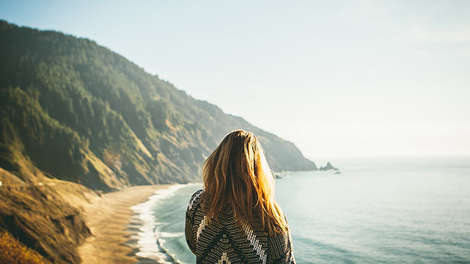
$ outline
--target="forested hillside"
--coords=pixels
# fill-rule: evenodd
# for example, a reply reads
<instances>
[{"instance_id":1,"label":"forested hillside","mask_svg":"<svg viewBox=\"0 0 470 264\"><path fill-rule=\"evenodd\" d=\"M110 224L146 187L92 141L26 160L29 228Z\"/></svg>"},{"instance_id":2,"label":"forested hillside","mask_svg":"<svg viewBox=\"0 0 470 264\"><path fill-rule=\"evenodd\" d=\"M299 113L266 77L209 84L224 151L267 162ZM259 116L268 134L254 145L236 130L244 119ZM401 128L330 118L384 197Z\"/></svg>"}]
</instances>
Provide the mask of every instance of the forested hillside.
<instances>
[{"instance_id":1,"label":"forested hillside","mask_svg":"<svg viewBox=\"0 0 470 264\"><path fill-rule=\"evenodd\" d=\"M148 73L125 58L90 40L50 31L43 31L12 25L2 20L0 29L0 167L14 175L17 179L4 179L4 181L28 182L32 180L31 168L38 169L50 177L76 182L92 188L106 190L128 185L197 181L200 177L200 168L205 158L227 132L241 128L253 131L260 139L273 170L316 170L315 164L305 158L293 144L250 124L241 118L224 113L217 106L191 97L168 82Z\"/></svg>"}]
</instances>

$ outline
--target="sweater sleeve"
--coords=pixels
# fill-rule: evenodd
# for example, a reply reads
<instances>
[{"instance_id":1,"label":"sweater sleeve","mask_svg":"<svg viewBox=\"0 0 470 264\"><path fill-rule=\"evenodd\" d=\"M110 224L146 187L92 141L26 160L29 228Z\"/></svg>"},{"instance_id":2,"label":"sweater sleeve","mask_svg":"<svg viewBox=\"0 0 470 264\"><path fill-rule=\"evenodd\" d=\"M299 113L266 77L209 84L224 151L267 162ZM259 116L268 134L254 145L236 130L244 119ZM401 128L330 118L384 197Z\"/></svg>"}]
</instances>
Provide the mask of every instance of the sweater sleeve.
<instances>
[{"instance_id":1,"label":"sweater sleeve","mask_svg":"<svg viewBox=\"0 0 470 264\"><path fill-rule=\"evenodd\" d=\"M277 234L269 239L268 244L270 253L268 259L268 263L285 264L294 264L296 263L293 251L292 240L291 235L289 230L287 233L281 234Z\"/></svg>"},{"instance_id":2,"label":"sweater sleeve","mask_svg":"<svg viewBox=\"0 0 470 264\"><path fill-rule=\"evenodd\" d=\"M186 211L185 228L185 235L188 246L193 253L196 254L196 241L194 235L194 216L195 212L199 209L200 196L203 190L199 190L193 194L190 200Z\"/></svg>"},{"instance_id":3,"label":"sweater sleeve","mask_svg":"<svg viewBox=\"0 0 470 264\"><path fill-rule=\"evenodd\" d=\"M282 261L282 263L296 264L295 258L293 253L292 240L290 232L288 232L287 237L288 240L287 245L286 253L283 258Z\"/></svg>"}]
</instances>

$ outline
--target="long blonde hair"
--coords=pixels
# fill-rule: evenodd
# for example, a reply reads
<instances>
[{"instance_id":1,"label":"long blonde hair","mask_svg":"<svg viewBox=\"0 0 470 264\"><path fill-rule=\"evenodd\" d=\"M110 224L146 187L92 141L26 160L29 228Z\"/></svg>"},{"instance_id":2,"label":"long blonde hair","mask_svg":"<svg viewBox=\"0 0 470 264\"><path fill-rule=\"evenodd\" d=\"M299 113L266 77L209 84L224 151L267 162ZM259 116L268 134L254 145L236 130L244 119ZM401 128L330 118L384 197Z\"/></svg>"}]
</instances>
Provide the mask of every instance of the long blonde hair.
<instances>
[{"instance_id":1,"label":"long blonde hair","mask_svg":"<svg viewBox=\"0 0 470 264\"><path fill-rule=\"evenodd\" d=\"M237 130L230 133L226 136L215 150L205 161L203 167L203 173L206 213L209 219L216 218L226 205L232 208L235 217L247 220L250 223L256 223L255 218L259 217L262 227L268 230L269 233L283 233L287 232L288 227L284 216L279 206L274 200L274 182L272 174L260 144L255 136L250 132L242 130Z\"/></svg>"}]
</instances>

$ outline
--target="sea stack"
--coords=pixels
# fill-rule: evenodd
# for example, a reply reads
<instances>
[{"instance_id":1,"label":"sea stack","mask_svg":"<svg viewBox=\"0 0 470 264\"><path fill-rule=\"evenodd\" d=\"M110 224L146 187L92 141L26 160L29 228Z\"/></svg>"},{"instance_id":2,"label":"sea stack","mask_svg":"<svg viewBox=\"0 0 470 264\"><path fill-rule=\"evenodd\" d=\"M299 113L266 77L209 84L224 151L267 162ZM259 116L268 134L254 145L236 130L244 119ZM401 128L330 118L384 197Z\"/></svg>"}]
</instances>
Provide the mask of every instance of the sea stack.
<instances>
[{"instance_id":1,"label":"sea stack","mask_svg":"<svg viewBox=\"0 0 470 264\"><path fill-rule=\"evenodd\" d=\"M319 169L320 171L324 171L333 170L339 172L339 169L335 167L328 161L326 165L325 166L321 166Z\"/></svg>"}]
</instances>

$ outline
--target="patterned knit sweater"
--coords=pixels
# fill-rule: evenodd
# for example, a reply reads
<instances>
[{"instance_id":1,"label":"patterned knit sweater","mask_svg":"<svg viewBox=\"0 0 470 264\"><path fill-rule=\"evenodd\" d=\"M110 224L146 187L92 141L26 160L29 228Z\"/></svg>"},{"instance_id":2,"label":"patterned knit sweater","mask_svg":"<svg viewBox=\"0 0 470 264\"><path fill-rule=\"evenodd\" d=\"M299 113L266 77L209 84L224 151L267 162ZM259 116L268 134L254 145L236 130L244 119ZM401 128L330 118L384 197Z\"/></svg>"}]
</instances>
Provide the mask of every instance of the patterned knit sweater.
<instances>
[{"instance_id":1,"label":"patterned knit sweater","mask_svg":"<svg viewBox=\"0 0 470 264\"><path fill-rule=\"evenodd\" d=\"M199 190L192 195L186 213L186 224L185 233L188 246L197 258L197 263L225 264L246 263L295 263L292 247L291 238L289 233L270 236L266 230L262 230L259 226L249 224L245 221L235 218L231 209L227 208L219 215L217 221L208 221L203 206L200 205L204 198L204 194L203 190Z\"/></svg>"}]
</instances>

